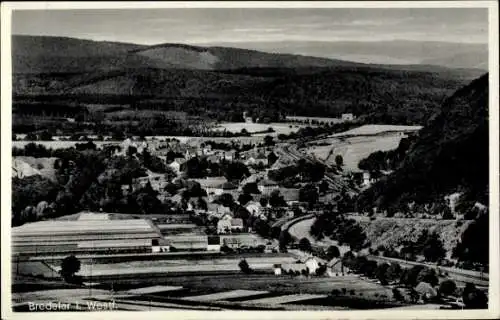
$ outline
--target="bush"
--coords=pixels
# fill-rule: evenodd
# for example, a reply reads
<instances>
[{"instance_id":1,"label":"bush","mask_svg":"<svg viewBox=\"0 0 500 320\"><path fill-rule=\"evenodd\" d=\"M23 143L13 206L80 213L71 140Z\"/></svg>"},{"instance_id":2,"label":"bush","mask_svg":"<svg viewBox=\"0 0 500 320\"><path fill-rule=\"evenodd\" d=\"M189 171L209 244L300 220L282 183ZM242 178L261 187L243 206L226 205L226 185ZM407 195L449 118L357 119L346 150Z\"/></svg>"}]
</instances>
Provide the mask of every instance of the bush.
<instances>
[{"instance_id":1,"label":"bush","mask_svg":"<svg viewBox=\"0 0 500 320\"><path fill-rule=\"evenodd\" d=\"M246 274L248 274L252 272L252 270L249 265L246 259L242 259L239 263L238 265L241 271L245 273Z\"/></svg>"},{"instance_id":2,"label":"bush","mask_svg":"<svg viewBox=\"0 0 500 320\"><path fill-rule=\"evenodd\" d=\"M74 282L72 281L76 273L80 270L81 266L81 262L73 255L70 255L63 259L60 272L63 278L68 282Z\"/></svg>"},{"instance_id":3,"label":"bush","mask_svg":"<svg viewBox=\"0 0 500 320\"><path fill-rule=\"evenodd\" d=\"M441 295L453 295L456 293L457 287L454 281L452 280L445 280L440 284L439 291Z\"/></svg>"},{"instance_id":4,"label":"bush","mask_svg":"<svg viewBox=\"0 0 500 320\"><path fill-rule=\"evenodd\" d=\"M404 297L399 290L400 289L395 288L394 287L392 291L394 300L399 301L404 301Z\"/></svg>"}]
</instances>

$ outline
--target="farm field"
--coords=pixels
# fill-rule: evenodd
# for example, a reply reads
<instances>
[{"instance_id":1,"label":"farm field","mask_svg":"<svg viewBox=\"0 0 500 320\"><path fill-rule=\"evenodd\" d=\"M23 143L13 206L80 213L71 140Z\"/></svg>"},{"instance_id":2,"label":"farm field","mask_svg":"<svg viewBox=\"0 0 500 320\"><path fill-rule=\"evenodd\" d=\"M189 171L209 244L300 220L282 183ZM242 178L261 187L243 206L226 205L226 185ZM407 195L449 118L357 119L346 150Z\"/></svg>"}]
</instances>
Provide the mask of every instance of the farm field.
<instances>
[{"instance_id":1,"label":"farm field","mask_svg":"<svg viewBox=\"0 0 500 320\"><path fill-rule=\"evenodd\" d=\"M238 264L240 260L239 256L234 258L206 259L195 260L193 259L176 259L147 261L134 261L117 263L97 264L84 261L78 274L85 277L127 274L140 274L155 273L178 272L228 271L240 271ZM260 257L247 257L246 259L252 269L263 270L271 271L273 264L282 263L292 263L297 260L290 256L264 256ZM53 268L59 270L60 266L54 265Z\"/></svg>"},{"instance_id":2,"label":"farm field","mask_svg":"<svg viewBox=\"0 0 500 320\"><path fill-rule=\"evenodd\" d=\"M389 125L372 124L368 125L364 125L344 132L333 134L332 137L337 137L355 135L375 135L383 133L392 132L411 132L420 130L423 126L416 126L394 125Z\"/></svg>"},{"instance_id":3,"label":"farm field","mask_svg":"<svg viewBox=\"0 0 500 320\"><path fill-rule=\"evenodd\" d=\"M358 165L361 160L368 157L372 153L378 151L385 151L392 150L397 148L401 139L403 136L398 133L392 133L371 137L350 137L342 140L334 139L328 140L330 144L329 146L312 146L306 149L306 153L314 155L317 158L330 164L334 164L336 155L341 155L343 159L344 169L356 171L359 170Z\"/></svg>"},{"instance_id":4,"label":"farm field","mask_svg":"<svg viewBox=\"0 0 500 320\"><path fill-rule=\"evenodd\" d=\"M305 125L301 125L286 123L271 123L267 124L261 123L253 123L239 122L237 123L222 123L213 129L215 131L227 131L235 133L239 133L242 129L246 129L248 133L260 132L268 130L268 128L273 128L275 132L269 133L261 133L264 135L270 135L274 136L280 134L290 134L291 132L295 132L302 127L305 127Z\"/></svg>"},{"instance_id":5,"label":"farm field","mask_svg":"<svg viewBox=\"0 0 500 320\"><path fill-rule=\"evenodd\" d=\"M326 296L334 289L341 290L344 288L349 291L353 290L357 296L362 296L367 299L372 299L377 300L379 296L384 295L388 297L392 297L391 290L375 283L363 280L355 276L350 276L330 278L326 277L313 277L307 278L302 276L298 277L280 276L262 274L260 275L247 275L239 273L234 274L209 276L205 275L197 275L170 277L155 282L170 286L183 286L189 289L194 289L197 293L194 298L197 299L207 300L208 297L202 298L197 296L202 296L210 294L214 294L212 299L228 299L241 301L244 300L252 300L252 297L239 297L242 295L252 295L254 299L262 299L282 295L303 295L304 300L309 299L315 299ZM174 291L167 291L162 295L171 296L185 295L185 293ZM270 293L266 296L257 296L266 292ZM231 291L231 293L221 293L221 291ZM189 299L193 299L192 294ZM301 297L296 300L302 300Z\"/></svg>"},{"instance_id":6,"label":"farm field","mask_svg":"<svg viewBox=\"0 0 500 320\"><path fill-rule=\"evenodd\" d=\"M321 123L322 122L335 123L341 123L345 121L341 119L343 118L322 117L316 117L298 116L287 116L286 119L288 121L317 121Z\"/></svg>"},{"instance_id":7,"label":"farm field","mask_svg":"<svg viewBox=\"0 0 500 320\"><path fill-rule=\"evenodd\" d=\"M328 238L325 238L319 241L315 239L309 232L312 224L316 218L310 218L312 219L307 219L296 223L291 226L289 230L290 235L294 237L299 240L303 238L309 239L311 243L317 245L326 247L332 245L338 246L341 255L350 250L349 246L339 246L337 241L332 240Z\"/></svg>"}]
</instances>

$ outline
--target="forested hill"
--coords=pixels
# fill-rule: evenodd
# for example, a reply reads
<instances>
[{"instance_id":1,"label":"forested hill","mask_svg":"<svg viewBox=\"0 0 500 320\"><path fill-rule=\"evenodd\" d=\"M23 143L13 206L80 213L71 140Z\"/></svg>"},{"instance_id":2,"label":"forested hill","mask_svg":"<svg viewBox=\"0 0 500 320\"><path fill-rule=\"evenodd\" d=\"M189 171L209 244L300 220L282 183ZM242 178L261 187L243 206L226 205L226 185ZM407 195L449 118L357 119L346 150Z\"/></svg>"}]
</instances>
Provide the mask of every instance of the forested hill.
<instances>
[{"instance_id":1,"label":"forested hill","mask_svg":"<svg viewBox=\"0 0 500 320\"><path fill-rule=\"evenodd\" d=\"M473 78L480 71L473 69L459 70L427 65L399 66L364 64L332 59L286 54L277 54L235 48L201 47L178 44L166 44L150 46L55 37L13 36L13 108L15 115L43 115L68 116L91 110L92 106L113 105L124 109L163 110L185 111L192 115L240 122L243 110L257 118L275 121L282 115L324 116L336 117L345 112L351 112L366 122L394 124L425 124L429 116L439 108L443 100Z\"/></svg>"},{"instance_id":2,"label":"forested hill","mask_svg":"<svg viewBox=\"0 0 500 320\"><path fill-rule=\"evenodd\" d=\"M422 129L419 136L409 149L399 167L395 172L384 178L360 195L357 205L367 208L374 204L380 208L398 211L404 206L413 201L417 203L428 203L442 199L446 195L455 192L463 192L465 201L478 201L484 204L488 204L488 180L489 164L488 121L488 73L457 91L443 103L442 107L430 120L427 126Z\"/></svg>"}]
</instances>

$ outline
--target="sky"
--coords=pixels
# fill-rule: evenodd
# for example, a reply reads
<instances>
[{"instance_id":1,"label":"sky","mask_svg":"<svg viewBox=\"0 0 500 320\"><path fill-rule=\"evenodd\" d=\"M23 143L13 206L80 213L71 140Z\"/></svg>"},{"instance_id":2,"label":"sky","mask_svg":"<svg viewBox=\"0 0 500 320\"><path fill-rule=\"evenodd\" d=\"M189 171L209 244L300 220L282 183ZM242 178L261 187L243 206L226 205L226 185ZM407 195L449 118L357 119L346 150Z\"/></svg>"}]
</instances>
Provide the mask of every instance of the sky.
<instances>
[{"instance_id":1,"label":"sky","mask_svg":"<svg viewBox=\"0 0 500 320\"><path fill-rule=\"evenodd\" d=\"M12 22L12 34L64 36L95 40L129 42L138 44L181 43L207 45L226 43L236 44L255 43L272 43L278 41L300 42L317 41L322 42L355 41L368 42L394 40L462 42L460 43L488 43L488 18L487 9L469 8L421 8L417 9L403 8L384 9L380 8L364 8L348 9L340 8L304 9L210 8L212 9L192 8L188 9L139 9L81 10L44 10L14 11Z\"/></svg>"}]
</instances>

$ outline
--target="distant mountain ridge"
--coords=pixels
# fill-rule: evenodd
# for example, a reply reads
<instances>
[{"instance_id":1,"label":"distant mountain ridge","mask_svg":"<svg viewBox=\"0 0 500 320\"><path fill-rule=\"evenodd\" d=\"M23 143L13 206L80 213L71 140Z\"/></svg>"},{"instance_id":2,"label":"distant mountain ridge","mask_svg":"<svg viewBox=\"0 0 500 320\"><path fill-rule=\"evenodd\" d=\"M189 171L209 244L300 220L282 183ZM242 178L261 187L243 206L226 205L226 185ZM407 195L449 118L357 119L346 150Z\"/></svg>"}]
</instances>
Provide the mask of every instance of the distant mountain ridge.
<instances>
[{"instance_id":1,"label":"distant mountain ridge","mask_svg":"<svg viewBox=\"0 0 500 320\"><path fill-rule=\"evenodd\" d=\"M405 69L422 71L437 70L443 70L446 65L434 55L420 64L398 65L354 62L345 60L288 53L272 53L240 48L218 46L206 47L183 44L161 44L149 46L117 42L87 40L63 37L14 35L12 38L13 68L14 73L48 73L87 72L94 69L109 70L128 68L127 69L150 67L157 68L172 68L206 70L223 70L245 68L284 68L353 66L378 67L392 69ZM352 45L329 43L333 50L337 50L340 54L344 51L353 50ZM454 61L466 59L458 52L454 52L457 56ZM455 62L454 68L465 69L459 63ZM311 49L314 54L315 50L315 43L311 43ZM279 49L280 42L271 44ZM406 48L403 44L398 48ZM479 75L477 69L474 74Z\"/></svg>"},{"instance_id":2,"label":"distant mountain ridge","mask_svg":"<svg viewBox=\"0 0 500 320\"><path fill-rule=\"evenodd\" d=\"M151 46L56 37L12 36L14 112L20 115L68 114L66 110L72 109L71 114L82 112L89 106L117 104L124 108L151 110L186 111L190 114L223 120L240 121L242 112L247 111L256 117L278 120L281 115L291 114L311 116L336 117L345 112L351 112L368 121L391 124L423 124L449 94L472 79L485 72L478 69L454 69L429 65L378 65L290 54L275 54L246 49L219 47L201 47L182 44L163 44Z\"/></svg>"},{"instance_id":3,"label":"distant mountain ridge","mask_svg":"<svg viewBox=\"0 0 500 320\"><path fill-rule=\"evenodd\" d=\"M362 63L408 65L432 65L453 68L476 68L488 71L488 44L476 43L460 43L429 41L392 40L388 41L359 42L355 41L302 41L250 42L221 42L216 45L229 47L250 48L267 52L291 53L335 59L339 59Z\"/></svg>"}]
</instances>

